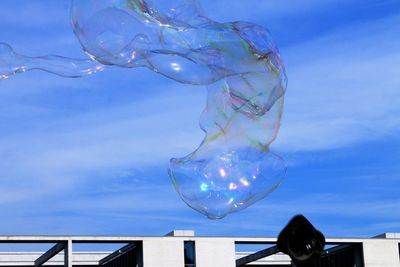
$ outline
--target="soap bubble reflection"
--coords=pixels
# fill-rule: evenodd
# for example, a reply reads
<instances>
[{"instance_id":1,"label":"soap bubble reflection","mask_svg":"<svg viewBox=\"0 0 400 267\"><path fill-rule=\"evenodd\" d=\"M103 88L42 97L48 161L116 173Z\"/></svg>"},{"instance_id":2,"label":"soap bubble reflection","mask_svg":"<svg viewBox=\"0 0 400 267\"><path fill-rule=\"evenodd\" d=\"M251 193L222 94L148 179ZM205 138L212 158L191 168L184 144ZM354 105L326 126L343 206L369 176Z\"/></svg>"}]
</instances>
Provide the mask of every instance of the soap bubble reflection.
<instances>
[{"instance_id":1,"label":"soap bubble reflection","mask_svg":"<svg viewBox=\"0 0 400 267\"><path fill-rule=\"evenodd\" d=\"M29 57L15 53L9 45L0 42L0 79L6 79L12 75L34 69L39 69L66 77L79 77L96 73L104 70L111 66L126 68L144 67L180 83L206 86L208 94L206 107L200 118L200 127L205 133L205 137L196 151L182 158L171 159L169 173L177 191L185 202L194 209L213 219L221 218L232 212L241 210L266 196L278 186L284 177L286 168L285 163L281 158L270 151L269 146L275 139L278 133L282 113L287 80L284 67L279 52L267 30L260 26L246 22L219 23L207 18L201 8L199 1L193 0L72 0L72 23L74 32L89 58L85 59L74 59L57 56Z\"/></svg>"},{"instance_id":2,"label":"soap bubble reflection","mask_svg":"<svg viewBox=\"0 0 400 267\"><path fill-rule=\"evenodd\" d=\"M186 160L182 161L178 159L171 160L171 167L170 171L177 191L181 193L182 199L191 207L197 210L212 219L217 219L222 218L232 212L238 211L265 197L278 186L285 174L285 162L271 152L267 153L256 150L250 151L232 151L221 155L217 155L209 159L196 160Z\"/></svg>"}]
</instances>

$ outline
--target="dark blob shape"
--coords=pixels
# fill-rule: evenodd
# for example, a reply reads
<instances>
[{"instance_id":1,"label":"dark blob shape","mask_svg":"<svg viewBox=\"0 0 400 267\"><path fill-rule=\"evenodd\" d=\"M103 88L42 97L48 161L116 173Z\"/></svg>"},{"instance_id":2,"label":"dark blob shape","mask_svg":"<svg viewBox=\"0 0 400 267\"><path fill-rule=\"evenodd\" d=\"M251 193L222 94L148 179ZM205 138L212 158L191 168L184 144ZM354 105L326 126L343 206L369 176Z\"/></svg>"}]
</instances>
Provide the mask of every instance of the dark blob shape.
<instances>
[{"instance_id":1,"label":"dark blob shape","mask_svg":"<svg viewBox=\"0 0 400 267\"><path fill-rule=\"evenodd\" d=\"M299 267L307 267L314 266L319 260L325 245L325 236L319 231L302 215L295 216L281 232L278 238L277 246L280 251L290 256L294 263Z\"/></svg>"}]
</instances>

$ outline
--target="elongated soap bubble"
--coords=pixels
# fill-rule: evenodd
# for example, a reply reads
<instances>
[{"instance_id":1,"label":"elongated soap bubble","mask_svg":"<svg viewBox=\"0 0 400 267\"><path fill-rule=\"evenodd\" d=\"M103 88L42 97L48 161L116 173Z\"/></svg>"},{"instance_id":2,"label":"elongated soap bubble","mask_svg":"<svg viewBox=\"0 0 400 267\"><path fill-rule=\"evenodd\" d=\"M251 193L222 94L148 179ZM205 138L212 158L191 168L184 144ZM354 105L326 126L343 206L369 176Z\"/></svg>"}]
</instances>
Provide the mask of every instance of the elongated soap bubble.
<instances>
[{"instance_id":1,"label":"elongated soap bubble","mask_svg":"<svg viewBox=\"0 0 400 267\"><path fill-rule=\"evenodd\" d=\"M16 54L7 44L0 44L0 79L33 69L39 69L67 77L78 77L99 72L112 65L127 68L144 67L181 83L206 86L208 94L206 106L200 119L200 125L206 136L197 149L185 157L171 159L169 173L175 187L184 202L191 207L212 219L222 218L228 214L245 208L263 198L276 189L284 177L286 170L285 162L281 158L270 151L269 147L278 134L283 107L287 81L284 67L279 53L268 31L263 27L247 22L218 23L206 17L198 1L192 0L72 0L72 23L74 32L89 58L81 60L65 58L60 56L28 57Z\"/></svg>"},{"instance_id":2,"label":"elongated soap bubble","mask_svg":"<svg viewBox=\"0 0 400 267\"><path fill-rule=\"evenodd\" d=\"M65 77L80 77L84 75L89 75L104 70L104 65L89 59L73 59L55 55L51 55L38 57L30 57L17 54L8 43L0 43L0 80L6 79L15 74L25 72L31 70L41 70L59 75Z\"/></svg>"}]
</instances>

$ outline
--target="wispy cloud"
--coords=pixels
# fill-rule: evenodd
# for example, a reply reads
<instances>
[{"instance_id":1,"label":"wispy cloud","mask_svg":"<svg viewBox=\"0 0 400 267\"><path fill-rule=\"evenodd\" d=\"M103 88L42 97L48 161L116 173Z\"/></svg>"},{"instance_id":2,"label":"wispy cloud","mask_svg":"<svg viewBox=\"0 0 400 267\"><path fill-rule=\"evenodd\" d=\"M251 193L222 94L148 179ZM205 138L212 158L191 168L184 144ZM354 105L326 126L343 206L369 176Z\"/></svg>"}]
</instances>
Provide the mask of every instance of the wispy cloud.
<instances>
[{"instance_id":1,"label":"wispy cloud","mask_svg":"<svg viewBox=\"0 0 400 267\"><path fill-rule=\"evenodd\" d=\"M0 154L3 159L0 163L3 189L9 185L13 188L23 181L37 189L47 187L49 191L57 190L71 186L76 186L85 177L101 172L121 172L130 168L151 165L167 165L169 158L176 156L182 156L194 150L204 136L198 126L198 119L203 106L196 104L203 101L203 93L181 91L177 96L175 89L171 88L168 93L140 101L131 102L125 106L119 106L114 108L98 109L92 112L63 117L46 118L46 127L39 127L31 126L28 132L25 131L11 135L3 135L0 141ZM36 193L43 191L39 189Z\"/></svg>"},{"instance_id":2,"label":"wispy cloud","mask_svg":"<svg viewBox=\"0 0 400 267\"><path fill-rule=\"evenodd\" d=\"M398 228L400 202L393 194L387 198L380 198L399 178L395 175L383 175L379 184L375 184L377 177L359 176L353 184L370 184L371 190L361 194L344 190L327 193L310 192L304 197L294 185L280 195L276 195L238 214L234 214L222 221L208 221L185 206L170 185L165 169L170 157L183 156L194 150L204 136L198 125L198 120L205 103L205 91L201 88L191 88L163 80L153 82L155 76L120 69L75 81L34 73L17 76L0 84L0 202L3 218L13 218L0 222L3 233L106 234L140 234L163 233L175 228L196 228L200 233L213 234L249 235L261 233L275 235L294 213L302 212L308 215L330 233L368 235L385 227ZM394 16L383 19L351 24L346 28L336 28L334 32L284 47L282 53L288 69L289 83L282 129L274 147L287 153L298 152L311 153L344 148L374 140L397 139L400 129L400 72L398 67L400 56L398 47L400 16ZM66 16L62 23L64 31L47 36L39 31L44 25L57 23L60 9L51 1L52 16L43 16L43 4L33 3L18 15L33 21L33 30L27 41L33 47L24 48L24 34L16 35L12 29L6 34L13 37L21 51L33 54L49 50L69 54L80 52L78 44L69 47L73 34L65 35L69 26ZM218 14L230 18L233 12L245 9L250 12L238 14L238 19L264 21L266 16L284 17L289 19L298 13L307 14L327 9L337 1L265 1L251 1L222 1L206 2L208 8L220 5L231 8L214 8L226 14ZM9 25L24 24L2 6L0 19ZM359 217L369 221L363 225L356 222ZM370 197L380 189L380 196ZM110 230L110 224L117 226ZM99 88L111 88L106 91Z\"/></svg>"},{"instance_id":3,"label":"wispy cloud","mask_svg":"<svg viewBox=\"0 0 400 267\"><path fill-rule=\"evenodd\" d=\"M284 116L283 125L277 144L278 148L293 150L314 150L338 148L362 142L395 136L399 135L400 113L400 78L398 65L400 61L400 52L392 41L398 39L399 30L395 25L399 24L400 20L398 16L364 25L353 26L337 33L293 47L284 52L288 61L288 73L290 81L286 99L286 112Z\"/></svg>"}]
</instances>

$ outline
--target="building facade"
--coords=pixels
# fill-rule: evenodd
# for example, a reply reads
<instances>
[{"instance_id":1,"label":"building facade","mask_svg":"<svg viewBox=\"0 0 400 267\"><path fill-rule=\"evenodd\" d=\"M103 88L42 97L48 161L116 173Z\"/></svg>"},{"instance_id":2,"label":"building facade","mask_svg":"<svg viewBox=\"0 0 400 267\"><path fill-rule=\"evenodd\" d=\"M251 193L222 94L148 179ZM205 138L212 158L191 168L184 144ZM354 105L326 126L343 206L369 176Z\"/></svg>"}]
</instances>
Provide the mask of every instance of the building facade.
<instances>
[{"instance_id":1,"label":"building facade","mask_svg":"<svg viewBox=\"0 0 400 267\"><path fill-rule=\"evenodd\" d=\"M127 236L0 236L0 242L5 246L15 244L51 244L51 248L46 251L38 252L24 252L14 251L0 252L0 266L77 266L81 267L92 266L117 267L209 267L266 266L293 266L290 258L279 252L243 265L238 260L250 255L261 249L274 246L277 238L259 237L205 237L195 236L193 231L174 231L164 236L139 237ZM400 267L400 233L388 233L372 238L328 238L324 253L317 267ZM74 246L84 243L86 247L102 244L123 244L114 251L74 251Z\"/></svg>"}]
</instances>

